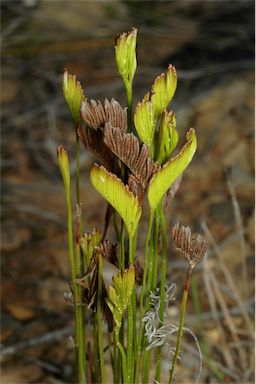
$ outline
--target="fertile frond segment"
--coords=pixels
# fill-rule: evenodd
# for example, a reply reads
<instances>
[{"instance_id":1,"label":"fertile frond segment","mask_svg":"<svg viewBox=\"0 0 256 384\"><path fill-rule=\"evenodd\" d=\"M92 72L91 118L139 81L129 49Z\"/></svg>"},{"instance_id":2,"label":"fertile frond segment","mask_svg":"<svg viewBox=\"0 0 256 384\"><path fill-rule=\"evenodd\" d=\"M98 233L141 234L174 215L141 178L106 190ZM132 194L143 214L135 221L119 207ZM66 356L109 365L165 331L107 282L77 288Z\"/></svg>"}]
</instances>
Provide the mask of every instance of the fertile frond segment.
<instances>
[{"instance_id":1,"label":"fertile frond segment","mask_svg":"<svg viewBox=\"0 0 256 384\"><path fill-rule=\"evenodd\" d=\"M153 145L154 136L156 125L155 115L153 103L151 101L144 98L144 100L143 101L138 103L134 114L134 121L135 127L139 136L143 143L147 144L151 149Z\"/></svg>"},{"instance_id":2,"label":"fertile frond segment","mask_svg":"<svg viewBox=\"0 0 256 384\"><path fill-rule=\"evenodd\" d=\"M173 238L177 249L183 253L188 260L193 269L203 258L206 252L208 244L199 234L192 234L190 229L188 226L184 226L177 223L173 228Z\"/></svg>"},{"instance_id":3,"label":"fertile frond segment","mask_svg":"<svg viewBox=\"0 0 256 384\"><path fill-rule=\"evenodd\" d=\"M115 40L116 64L117 62L118 71L121 76L126 84L132 82L136 69L137 65L136 54L136 47L137 29L133 28L131 32L123 33L117 36Z\"/></svg>"},{"instance_id":4,"label":"fertile frond segment","mask_svg":"<svg viewBox=\"0 0 256 384\"><path fill-rule=\"evenodd\" d=\"M69 74L67 70L64 71L63 80L63 93L69 107L70 112L74 121L76 125L78 125L80 121L80 110L84 97L83 90L79 81L76 80L76 76L74 75Z\"/></svg>"},{"instance_id":5,"label":"fertile frond segment","mask_svg":"<svg viewBox=\"0 0 256 384\"><path fill-rule=\"evenodd\" d=\"M101 130L96 130L88 126L84 128L80 125L79 126L77 130L78 135L85 148L88 150L98 158L107 169L111 169L111 168L113 164L113 157L112 153L105 143L104 142L103 138L103 134Z\"/></svg>"},{"instance_id":6,"label":"fertile frond segment","mask_svg":"<svg viewBox=\"0 0 256 384\"><path fill-rule=\"evenodd\" d=\"M156 78L153 84L151 92L152 93L151 100L154 106L155 114L157 120L168 105L173 97L176 89L177 83L177 78L176 69L171 65L169 65L166 73L163 73Z\"/></svg>"},{"instance_id":7,"label":"fertile frond segment","mask_svg":"<svg viewBox=\"0 0 256 384\"><path fill-rule=\"evenodd\" d=\"M175 181L179 176L186 168L192 159L197 147L197 141L194 129L192 127L187 133L187 142L178 154L167 162L163 167L158 170L151 179L149 184L148 195L149 204L152 211L156 211L155 210L161 201L164 195L170 187Z\"/></svg>"},{"instance_id":8,"label":"fertile frond segment","mask_svg":"<svg viewBox=\"0 0 256 384\"><path fill-rule=\"evenodd\" d=\"M136 136L131 133L123 134L118 129L114 128L108 123L107 123L104 130L104 140L107 145L110 149L130 170L143 187L144 188L152 172L153 166L153 162L150 158L149 153L149 147L144 144L141 148L138 140Z\"/></svg>"},{"instance_id":9,"label":"fertile frond segment","mask_svg":"<svg viewBox=\"0 0 256 384\"><path fill-rule=\"evenodd\" d=\"M156 149L156 160L160 163L158 164L163 164L168 158L175 148L177 144L178 140L178 133L176 127L176 116L173 112L169 112L165 109L163 113L161 118L157 144Z\"/></svg>"},{"instance_id":10,"label":"fertile frond segment","mask_svg":"<svg viewBox=\"0 0 256 384\"><path fill-rule=\"evenodd\" d=\"M99 128L103 128L108 121L113 127L118 128L125 133L127 130L127 110L122 108L120 104L113 98L111 100L105 99L104 104L99 101L91 100L89 102L85 100L81 107L81 116L82 118L88 126L97 130Z\"/></svg>"},{"instance_id":11,"label":"fertile frond segment","mask_svg":"<svg viewBox=\"0 0 256 384\"><path fill-rule=\"evenodd\" d=\"M90 177L93 185L98 191L113 207L117 211L124 221L128 232L129 236L133 237L138 226L139 221L141 216L141 207L138 201L138 198L134 196L127 186L124 185L121 180L111 173L106 170L103 166L99 166L95 164L92 168Z\"/></svg>"},{"instance_id":12,"label":"fertile frond segment","mask_svg":"<svg viewBox=\"0 0 256 384\"><path fill-rule=\"evenodd\" d=\"M114 328L116 333L118 334L120 329L124 312L128 306L130 302L135 283L135 270L132 264L129 268L125 269L123 273L119 273L113 276L112 283L109 287L108 292L108 298L106 301L112 313L114 322Z\"/></svg>"}]
</instances>

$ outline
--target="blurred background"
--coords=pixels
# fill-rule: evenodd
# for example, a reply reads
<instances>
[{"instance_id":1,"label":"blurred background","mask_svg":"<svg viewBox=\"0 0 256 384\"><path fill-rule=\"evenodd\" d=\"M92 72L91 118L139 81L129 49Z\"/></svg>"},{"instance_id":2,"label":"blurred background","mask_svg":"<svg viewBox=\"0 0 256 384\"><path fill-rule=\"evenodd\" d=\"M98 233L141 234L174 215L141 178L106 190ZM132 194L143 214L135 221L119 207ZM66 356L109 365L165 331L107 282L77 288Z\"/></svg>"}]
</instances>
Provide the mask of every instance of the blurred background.
<instances>
[{"instance_id":1,"label":"blurred background","mask_svg":"<svg viewBox=\"0 0 256 384\"><path fill-rule=\"evenodd\" d=\"M51 1L41 0L7 1L1 0L2 52L1 92L2 120L1 147L2 197L1 248L2 277L1 281L2 317L1 323L2 383L71 383L74 376L72 333L72 307L64 302L63 293L69 290L69 272L67 248L65 199L61 180L56 163L56 146L61 143L68 149L74 176L74 132L68 110L63 98L61 82L64 68L77 76L85 90L86 97L96 99L115 98L125 107L125 93L116 69L114 53L114 37L117 33L130 30L134 26L138 28L137 50L138 66L134 82L135 101L140 100L151 87L155 77L166 70L169 62L177 68L178 88L170 108L176 112L181 147L187 128L195 127L198 138L198 152L184 175L180 189L168 210L168 227L170 244L172 224L178 221L205 236L210 244L207 259L194 270L186 320L186 324L198 337L204 357L200 383L254 383L254 377L254 88L254 1L223 1ZM83 150L81 163L83 215L87 231L93 226L102 229L105 207L105 202L93 189L87 176L95 159ZM177 322L187 264L180 254L176 254L169 244L168 281L177 283L176 300L170 309L167 321ZM182 358L177 370L176 383L191 383L198 368L198 355L192 338L184 336ZM137 256L142 256L147 220L147 210L141 224ZM163 370L168 371L167 360Z\"/></svg>"}]
</instances>

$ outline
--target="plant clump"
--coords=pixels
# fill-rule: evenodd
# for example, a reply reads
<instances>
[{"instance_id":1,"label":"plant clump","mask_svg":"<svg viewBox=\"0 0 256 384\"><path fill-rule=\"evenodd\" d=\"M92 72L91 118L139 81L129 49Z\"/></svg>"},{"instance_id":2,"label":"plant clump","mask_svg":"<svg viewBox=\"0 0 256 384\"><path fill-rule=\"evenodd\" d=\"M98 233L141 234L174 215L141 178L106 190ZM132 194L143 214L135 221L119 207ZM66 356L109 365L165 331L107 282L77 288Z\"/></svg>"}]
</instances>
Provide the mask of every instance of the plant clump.
<instances>
[{"instance_id":1,"label":"plant clump","mask_svg":"<svg viewBox=\"0 0 256 384\"><path fill-rule=\"evenodd\" d=\"M188 259L189 267L182 305L179 325L164 324L166 310L174 294L174 284L167 285L167 244L166 211L169 203L178 190L182 175L191 161L197 148L196 131L191 127L186 134L186 144L173 156L179 138L175 112L167 109L174 96L177 85L177 70L171 65L153 81L152 88L137 105L133 106L133 81L137 65L136 52L137 28L129 32L120 34L115 38L115 50L117 67L124 83L127 97L127 107L123 107L114 99L99 101L89 99L74 75L65 70L63 78L63 92L74 123L76 142L76 198L77 208L76 227L74 232L71 206L69 162L67 153L62 146L58 147L58 160L65 187L68 217L69 254L72 280L71 284L74 310L77 383L95 382L106 383L106 360L111 361L113 377L112 382L129 384L150 382L149 373L152 359L156 360L154 378L157 383L161 381L162 348L171 350L170 382L173 382L176 363L179 356L181 337L184 323L185 309L191 271L203 257L206 250L206 243L201 237L192 235L189 228L176 224L173 231L175 245ZM84 219L81 208L80 191L80 143L98 160L91 169L90 180L95 189L106 201L106 210L103 234L96 228L84 233ZM137 241L145 196L147 197L150 213L142 263L138 260ZM166 336L174 332L178 332L176 348L166 343ZM105 276L105 263L112 267L113 272L112 283L107 283ZM115 230L115 237L107 240L108 228L112 223ZM105 335L104 320L108 323L108 335ZM87 339L89 331L93 333L93 338ZM89 323L84 320L90 317Z\"/></svg>"}]
</instances>

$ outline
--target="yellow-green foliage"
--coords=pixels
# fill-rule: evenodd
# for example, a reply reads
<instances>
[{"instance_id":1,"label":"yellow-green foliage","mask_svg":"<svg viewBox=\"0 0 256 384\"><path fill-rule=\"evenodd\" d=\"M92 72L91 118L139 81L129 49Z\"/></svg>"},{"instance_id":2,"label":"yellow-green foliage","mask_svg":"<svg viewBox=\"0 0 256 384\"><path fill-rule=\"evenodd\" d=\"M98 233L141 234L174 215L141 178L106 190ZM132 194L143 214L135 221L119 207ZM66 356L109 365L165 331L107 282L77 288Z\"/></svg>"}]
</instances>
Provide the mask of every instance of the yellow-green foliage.
<instances>
[{"instance_id":1,"label":"yellow-green foliage","mask_svg":"<svg viewBox=\"0 0 256 384\"><path fill-rule=\"evenodd\" d=\"M62 145L59 145L57 149L57 157L58 163L63 180L65 189L67 191L69 191L70 187L70 169L68 155L66 151Z\"/></svg>"},{"instance_id":2,"label":"yellow-green foliage","mask_svg":"<svg viewBox=\"0 0 256 384\"><path fill-rule=\"evenodd\" d=\"M69 74L67 70L64 71L63 80L63 90L64 96L68 105L73 119L76 125L80 122L80 110L84 96L82 88L79 81L76 80L76 76L74 75Z\"/></svg>"},{"instance_id":3,"label":"yellow-green foliage","mask_svg":"<svg viewBox=\"0 0 256 384\"><path fill-rule=\"evenodd\" d=\"M147 144L151 149L152 152L154 136L156 124L155 118L154 107L151 101L147 100L143 100L143 101L138 103L134 114L134 123L138 134L143 143Z\"/></svg>"},{"instance_id":4,"label":"yellow-green foliage","mask_svg":"<svg viewBox=\"0 0 256 384\"><path fill-rule=\"evenodd\" d=\"M123 79L125 83L132 82L136 69L137 65L136 54L136 47L137 29L133 28L131 32L125 33L120 34L116 39L115 51L116 53L116 61L119 73Z\"/></svg>"},{"instance_id":5,"label":"yellow-green foliage","mask_svg":"<svg viewBox=\"0 0 256 384\"><path fill-rule=\"evenodd\" d=\"M151 92L152 93L151 100L154 106L156 118L157 120L168 105L173 97L176 89L177 83L177 77L175 68L171 65L169 65L167 70L167 74L163 73L156 78L153 84Z\"/></svg>"},{"instance_id":6,"label":"yellow-green foliage","mask_svg":"<svg viewBox=\"0 0 256 384\"><path fill-rule=\"evenodd\" d=\"M80 244L85 262L87 266L88 266L90 262L93 255L94 248L98 245L100 244L101 236L100 232L96 229L94 227L91 233L84 233L84 234L80 239Z\"/></svg>"},{"instance_id":7,"label":"yellow-green foliage","mask_svg":"<svg viewBox=\"0 0 256 384\"><path fill-rule=\"evenodd\" d=\"M186 168L192 159L197 147L197 141L194 129L192 127L187 133L187 142L178 154L167 162L165 165L156 172L150 181L148 191L148 198L150 207L153 212L157 207L161 201L164 195L173 183L178 177Z\"/></svg>"},{"instance_id":8,"label":"yellow-green foliage","mask_svg":"<svg viewBox=\"0 0 256 384\"><path fill-rule=\"evenodd\" d=\"M168 113L165 109L163 114L162 114L159 131L157 140L156 153L156 160L160 163L158 164L163 164L168 158L175 148L177 144L178 140L178 133L176 127L176 116L172 111Z\"/></svg>"},{"instance_id":9,"label":"yellow-green foliage","mask_svg":"<svg viewBox=\"0 0 256 384\"><path fill-rule=\"evenodd\" d=\"M116 332L119 333L122 321L122 318L126 309L130 302L132 293L134 288L135 280L135 270L132 264L129 268L125 269L123 273L119 273L113 276L112 283L109 287L108 292L108 298L106 301L112 313L114 321L114 327Z\"/></svg>"},{"instance_id":10,"label":"yellow-green foliage","mask_svg":"<svg viewBox=\"0 0 256 384\"><path fill-rule=\"evenodd\" d=\"M93 185L104 198L112 205L122 218L126 226L129 236L133 237L138 226L141 214L141 207L138 201L138 198L134 196L127 186L125 186L121 180L116 176L106 170L103 166L99 166L95 164L92 168L90 177Z\"/></svg>"}]
</instances>

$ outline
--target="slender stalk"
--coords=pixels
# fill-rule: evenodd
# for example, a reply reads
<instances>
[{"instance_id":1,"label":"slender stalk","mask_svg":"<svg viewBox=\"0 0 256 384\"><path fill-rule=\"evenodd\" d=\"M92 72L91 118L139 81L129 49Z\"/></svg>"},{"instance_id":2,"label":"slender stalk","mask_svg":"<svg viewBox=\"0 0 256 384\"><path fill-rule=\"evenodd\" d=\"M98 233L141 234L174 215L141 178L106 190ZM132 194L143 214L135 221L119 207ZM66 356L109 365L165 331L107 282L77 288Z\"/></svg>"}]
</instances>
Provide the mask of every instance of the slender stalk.
<instances>
[{"instance_id":1,"label":"slender stalk","mask_svg":"<svg viewBox=\"0 0 256 384\"><path fill-rule=\"evenodd\" d=\"M156 288L157 286L157 282L158 264L159 258L158 245L159 227L159 223L160 219L159 214L159 207L156 212L156 215L154 229L154 252L153 267L153 271L152 284L151 288L153 292Z\"/></svg>"},{"instance_id":2,"label":"slender stalk","mask_svg":"<svg viewBox=\"0 0 256 384\"><path fill-rule=\"evenodd\" d=\"M127 103L128 109L127 109L128 127L128 132L131 132L132 130L132 111L133 97L132 82L126 82L125 84L127 99Z\"/></svg>"},{"instance_id":3,"label":"slender stalk","mask_svg":"<svg viewBox=\"0 0 256 384\"><path fill-rule=\"evenodd\" d=\"M123 383L126 384L127 382L127 371L126 366L127 368L126 356L125 351L122 345L119 340L119 337L117 333L115 333L115 338L116 344L120 351L122 360L122 369Z\"/></svg>"},{"instance_id":4,"label":"slender stalk","mask_svg":"<svg viewBox=\"0 0 256 384\"><path fill-rule=\"evenodd\" d=\"M165 288L166 284L167 262L167 246L166 225L166 221L162 207L162 202L161 202L159 207L159 211L161 223L162 239L162 250L161 271L161 275L160 294L160 298L159 319L162 324L164 320L165 302ZM160 382L161 374L161 347L158 347L157 351L156 372L156 379L159 383Z\"/></svg>"},{"instance_id":5,"label":"slender stalk","mask_svg":"<svg viewBox=\"0 0 256 384\"><path fill-rule=\"evenodd\" d=\"M80 146L79 137L76 129L76 190L77 212L77 222L76 245L76 276L81 277L85 271L84 268L85 268L83 260L79 243L79 239L83 230L83 227L81 213L80 188ZM79 372L81 369L81 377L84 377L86 383L86 351L85 353L86 338L85 317L84 308L80 305L77 309L77 318L79 330L79 335L78 358L78 362ZM77 286L77 299L81 304L82 300L82 287Z\"/></svg>"},{"instance_id":6,"label":"slender stalk","mask_svg":"<svg viewBox=\"0 0 256 384\"><path fill-rule=\"evenodd\" d=\"M134 336L136 333L136 323L134 323L134 319L136 319L136 306L135 291L135 287L132 294L132 296L131 301L128 307L128 320L127 349L127 383L133 383L134 369L134 356L133 352L134 348L134 341L135 337ZM129 236L129 264L134 264L134 238L133 236Z\"/></svg>"},{"instance_id":7,"label":"slender stalk","mask_svg":"<svg viewBox=\"0 0 256 384\"><path fill-rule=\"evenodd\" d=\"M128 307L128 321L127 326L128 324L127 335L127 382L128 384L133 382L133 378L132 380L134 367L133 346L133 334L134 330L133 315L133 306L132 302L131 302Z\"/></svg>"},{"instance_id":8,"label":"slender stalk","mask_svg":"<svg viewBox=\"0 0 256 384\"><path fill-rule=\"evenodd\" d=\"M114 383L119 383L120 377L118 357L117 350L117 346L115 340L114 335L112 335L113 339L113 350L112 367L113 371Z\"/></svg>"},{"instance_id":9,"label":"slender stalk","mask_svg":"<svg viewBox=\"0 0 256 384\"><path fill-rule=\"evenodd\" d=\"M76 131L76 196L77 204L81 205L80 204L80 146L79 137Z\"/></svg>"},{"instance_id":10,"label":"slender stalk","mask_svg":"<svg viewBox=\"0 0 256 384\"><path fill-rule=\"evenodd\" d=\"M97 321L96 316L94 316L93 319L93 344L94 362L94 382L97 383L99 382L99 353L98 342L98 338Z\"/></svg>"},{"instance_id":11,"label":"slender stalk","mask_svg":"<svg viewBox=\"0 0 256 384\"><path fill-rule=\"evenodd\" d=\"M139 327L139 331L137 352L135 370L135 383L138 383L139 379L139 375L140 363L142 349L143 333L144 328L143 323L143 315L145 311L144 304L144 300L146 288L147 276L149 260L149 256L148 247L154 219L154 212L151 211L150 216L149 224L146 238L145 247L145 254L144 265L143 280L141 293L140 300L140 308Z\"/></svg>"},{"instance_id":12,"label":"slender stalk","mask_svg":"<svg viewBox=\"0 0 256 384\"><path fill-rule=\"evenodd\" d=\"M184 324L186 307L187 299L189 290L190 278L192 270L192 266L190 264L187 274L185 285L183 292L182 302L181 307L181 313L180 317L179 328L177 337L176 346L175 352L170 373L169 380L169 384L173 383L174 375L176 364L180 350L182 334Z\"/></svg>"},{"instance_id":13,"label":"slender stalk","mask_svg":"<svg viewBox=\"0 0 256 384\"><path fill-rule=\"evenodd\" d=\"M74 300L75 324L75 337L76 355L76 359L77 367L76 365L78 383L82 384L86 383L85 365L84 342L84 329L82 325L82 317L81 315L82 307L80 303L81 298L79 289L76 283L76 276L77 278L76 270L77 264L76 266L73 244L73 232L72 213L70 193L70 189L66 187L65 191L66 195L66 199L68 220L68 233L69 255L69 259L71 271L71 277Z\"/></svg>"},{"instance_id":14,"label":"slender stalk","mask_svg":"<svg viewBox=\"0 0 256 384\"><path fill-rule=\"evenodd\" d=\"M122 272L124 271L125 267L125 230L124 223L122 220L121 225L120 243L120 254L121 268L120 268Z\"/></svg>"},{"instance_id":15,"label":"slender stalk","mask_svg":"<svg viewBox=\"0 0 256 384\"><path fill-rule=\"evenodd\" d=\"M100 364L101 380L102 384L106 384L106 373L104 361L103 339L102 326L102 258L100 254L99 257L98 279L98 287L97 308L97 316L98 336L98 344L99 356Z\"/></svg>"},{"instance_id":16,"label":"slender stalk","mask_svg":"<svg viewBox=\"0 0 256 384\"><path fill-rule=\"evenodd\" d=\"M158 255L158 245L159 223L159 209L157 209L154 219L154 224L152 228L152 232L150 244L150 258L148 279L147 286L149 287L147 296L146 301L146 306L145 311L147 312L149 309L149 290L154 291L156 287L157 283L157 277ZM148 383L149 381L150 366L151 360L152 350L147 350L149 351L145 351L144 355L143 378L143 383Z\"/></svg>"}]
</instances>

